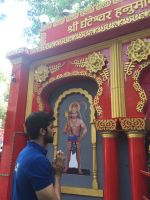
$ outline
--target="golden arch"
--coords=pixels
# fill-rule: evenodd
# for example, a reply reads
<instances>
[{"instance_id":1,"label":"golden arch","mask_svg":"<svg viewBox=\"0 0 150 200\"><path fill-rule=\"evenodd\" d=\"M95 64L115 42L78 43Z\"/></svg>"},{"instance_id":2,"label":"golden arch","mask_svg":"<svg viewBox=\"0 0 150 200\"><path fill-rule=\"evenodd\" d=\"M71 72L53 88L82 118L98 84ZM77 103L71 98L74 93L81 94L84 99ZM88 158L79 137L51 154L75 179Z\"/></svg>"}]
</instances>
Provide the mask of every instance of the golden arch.
<instances>
[{"instance_id":1,"label":"golden arch","mask_svg":"<svg viewBox=\"0 0 150 200\"><path fill-rule=\"evenodd\" d=\"M71 94L79 94L84 95L87 99L90 105L91 117L90 115L91 133L91 139L93 155L93 181L92 183L93 189L86 189L87 190L87 194L89 194L89 190L90 190L91 193L93 190L93 196L97 196L102 197L102 191L98 190L97 172L97 162L96 145L96 135L95 122L94 124L95 119L93 103L92 97L87 91L80 88L73 88L66 91L65 90L63 94L61 94L55 104L54 109L54 115L56 119L54 122L55 132L54 143L54 156L55 158L58 146L58 113L59 115L58 111L61 104L64 99L65 98ZM76 190L80 190L83 188L78 188L62 187L62 192L67 193L68 193L69 190L71 194L74 194ZM84 194L82 190L80 194ZM95 194L94 192L95 190Z\"/></svg>"},{"instance_id":2,"label":"golden arch","mask_svg":"<svg viewBox=\"0 0 150 200\"><path fill-rule=\"evenodd\" d=\"M101 78L96 76L96 74L93 74L89 72L84 71L80 72L76 71L71 71L73 72L65 72L64 74L60 74L55 77L51 77L50 79L43 83L41 88L38 90L37 97L37 102L39 106L39 110L43 110L43 107L42 102L40 97L42 92L44 88L50 84L62 79L73 77L78 77L78 76L91 78L92 79L96 82L98 86L98 90L96 95L93 101L93 103L98 114L101 115L103 111L102 110L101 106L99 104L99 99L103 92L103 90L102 86L103 82Z\"/></svg>"}]
</instances>

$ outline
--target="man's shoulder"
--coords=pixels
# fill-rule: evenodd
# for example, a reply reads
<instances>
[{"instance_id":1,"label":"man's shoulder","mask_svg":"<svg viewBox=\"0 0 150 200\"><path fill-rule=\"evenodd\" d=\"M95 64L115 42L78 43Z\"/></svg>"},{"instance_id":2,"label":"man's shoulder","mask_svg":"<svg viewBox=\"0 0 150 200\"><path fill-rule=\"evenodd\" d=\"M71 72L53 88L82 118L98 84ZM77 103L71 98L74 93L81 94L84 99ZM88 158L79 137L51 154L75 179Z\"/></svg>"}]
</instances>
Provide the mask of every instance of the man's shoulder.
<instances>
[{"instance_id":1,"label":"man's shoulder","mask_svg":"<svg viewBox=\"0 0 150 200\"><path fill-rule=\"evenodd\" d=\"M32 151L27 145L20 153L18 157L18 160L21 160L22 162L29 163L33 163L41 161L44 161L48 159L41 153L37 150L33 148Z\"/></svg>"}]
</instances>

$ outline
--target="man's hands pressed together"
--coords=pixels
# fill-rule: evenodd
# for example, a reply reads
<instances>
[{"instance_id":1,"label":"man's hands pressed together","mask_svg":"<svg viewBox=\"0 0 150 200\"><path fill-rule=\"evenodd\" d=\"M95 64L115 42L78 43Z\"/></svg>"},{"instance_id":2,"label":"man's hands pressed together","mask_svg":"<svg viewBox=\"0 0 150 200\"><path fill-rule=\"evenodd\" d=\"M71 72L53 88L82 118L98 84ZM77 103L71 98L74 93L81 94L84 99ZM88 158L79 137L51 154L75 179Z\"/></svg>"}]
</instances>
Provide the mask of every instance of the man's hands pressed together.
<instances>
[{"instance_id":1,"label":"man's hands pressed together","mask_svg":"<svg viewBox=\"0 0 150 200\"><path fill-rule=\"evenodd\" d=\"M65 163L65 158L64 153L60 150L61 151L57 151L55 160L54 160L52 164L55 172L56 177L57 176L61 176L62 175Z\"/></svg>"}]
</instances>

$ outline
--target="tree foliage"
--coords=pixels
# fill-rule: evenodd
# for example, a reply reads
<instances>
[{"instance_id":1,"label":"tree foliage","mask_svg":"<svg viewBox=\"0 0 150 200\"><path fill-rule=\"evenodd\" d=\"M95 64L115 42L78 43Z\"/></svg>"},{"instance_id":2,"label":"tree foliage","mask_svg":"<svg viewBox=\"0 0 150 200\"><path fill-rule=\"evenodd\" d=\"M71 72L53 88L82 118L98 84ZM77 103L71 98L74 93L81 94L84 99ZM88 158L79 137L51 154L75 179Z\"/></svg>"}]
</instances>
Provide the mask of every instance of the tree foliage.
<instances>
[{"instance_id":1,"label":"tree foliage","mask_svg":"<svg viewBox=\"0 0 150 200\"><path fill-rule=\"evenodd\" d=\"M94 5L96 3L100 2L100 0L41 0L43 1L35 0L25 0L28 2L29 6L28 12L28 16L31 22L31 26L25 29L25 37L26 37L28 41L33 41L33 43L37 43L37 42L39 39L41 24L40 17L43 16L43 15L48 17L48 20L49 22L54 21L62 17L67 14L63 11L66 10L70 11L70 13L74 12L78 12L81 9L85 8L85 7ZM20 1L22 0L17 0Z\"/></svg>"}]
</instances>

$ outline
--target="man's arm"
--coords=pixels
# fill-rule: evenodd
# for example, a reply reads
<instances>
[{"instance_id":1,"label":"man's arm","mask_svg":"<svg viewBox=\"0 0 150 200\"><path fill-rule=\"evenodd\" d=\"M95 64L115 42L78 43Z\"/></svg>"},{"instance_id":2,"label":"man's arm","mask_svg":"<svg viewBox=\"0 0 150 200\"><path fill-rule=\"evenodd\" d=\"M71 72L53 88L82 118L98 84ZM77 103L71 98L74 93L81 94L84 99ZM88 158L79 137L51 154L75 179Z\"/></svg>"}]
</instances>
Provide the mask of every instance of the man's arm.
<instances>
[{"instance_id":1,"label":"man's arm","mask_svg":"<svg viewBox=\"0 0 150 200\"><path fill-rule=\"evenodd\" d=\"M52 183L51 185L50 185L47 187L39 191L36 191L36 195L38 199L39 200L60 200L61 198L60 199L60 194L59 194L56 192L54 187Z\"/></svg>"},{"instance_id":2,"label":"man's arm","mask_svg":"<svg viewBox=\"0 0 150 200\"><path fill-rule=\"evenodd\" d=\"M45 188L38 191L36 191L36 193L38 200L61 200L61 178L64 166L64 153L62 151L58 151L56 155L56 158L53 163L53 167L55 172L55 185L51 184Z\"/></svg>"}]
</instances>

